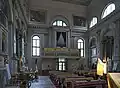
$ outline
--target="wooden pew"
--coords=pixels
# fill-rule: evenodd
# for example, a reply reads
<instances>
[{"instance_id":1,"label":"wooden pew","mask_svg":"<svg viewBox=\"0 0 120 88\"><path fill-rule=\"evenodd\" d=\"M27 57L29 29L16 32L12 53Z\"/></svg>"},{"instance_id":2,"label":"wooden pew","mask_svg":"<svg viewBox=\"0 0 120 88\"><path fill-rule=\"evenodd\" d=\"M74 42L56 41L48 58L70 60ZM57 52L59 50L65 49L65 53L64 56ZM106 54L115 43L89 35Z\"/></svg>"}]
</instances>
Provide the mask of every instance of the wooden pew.
<instances>
[{"instance_id":1,"label":"wooden pew","mask_svg":"<svg viewBox=\"0 0 120 88\"><path fill-rule=\"evenodd\" d=\"M72 88L72 82L75 81L89 81L93 80L93 77L88 77L81 76L77 77L70 77L65 79L65 84L66 88Z\"/></svg>"},{"instance_id":2,"label":"wooden pew","mask_svg":"<svg viewBox=\"0 0 120 88\"><path fill-rule=\"evenodd\" d=\"M65 86L65 83L64 82L67 77L77 77L79 76L71 73L66 72L54 71L50 71L49 74L50 72L50 76L51 80L55 83L59 83L57 85L61 86Z\"/></svg>"},{"instance_id":3,"label":"wooden pew","mask_svg":"<svg viewBox=\"0 0 120 88\"><path fill-rule=\"evenodd\" d=\"M65 86L67 88L72 88L72 81L85 81L83 80L88 81L93 80L93 77L88 77L80 76L66 72L63 72L54 71L50 72L50 74L52 76L50 76L52 80L54 80L58 82L59 86Z\"/></svg>"},{"instance_id":4,"label":"wooden pew","mask_svg":"<svg viewBox=\"0 0 120 88\"><path fill-rule=\"evenodd\" d=\"M107 88L106 85L107 84L105 80L95 80L87 81L83 80L85 81L72 81L72 87L68 87L71 88L90 88L88 87L97 88Z\"/></svg>"}]
</instances>

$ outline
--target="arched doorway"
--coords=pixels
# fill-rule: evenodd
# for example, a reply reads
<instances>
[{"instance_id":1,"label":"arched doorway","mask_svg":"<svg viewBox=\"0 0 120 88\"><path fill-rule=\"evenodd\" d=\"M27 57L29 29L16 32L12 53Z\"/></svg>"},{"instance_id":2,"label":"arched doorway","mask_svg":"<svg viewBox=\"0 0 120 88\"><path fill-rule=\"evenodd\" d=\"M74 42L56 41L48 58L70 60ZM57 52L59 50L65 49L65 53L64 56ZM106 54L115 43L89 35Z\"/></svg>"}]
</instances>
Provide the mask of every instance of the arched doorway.
<instances>
[{"instance_id":1,"label":"arched doorway","mask_svg":"<svg viewBox=\"0 0 120 88\"><path fill-rule=\"evenodd\" d=\"M90 53L90 67L93 69L95 69L97 64L97 48L96 41L97 43L96 37L93 37L90 42L90 49L89 47Z\"/></svg>"}]
</instances>

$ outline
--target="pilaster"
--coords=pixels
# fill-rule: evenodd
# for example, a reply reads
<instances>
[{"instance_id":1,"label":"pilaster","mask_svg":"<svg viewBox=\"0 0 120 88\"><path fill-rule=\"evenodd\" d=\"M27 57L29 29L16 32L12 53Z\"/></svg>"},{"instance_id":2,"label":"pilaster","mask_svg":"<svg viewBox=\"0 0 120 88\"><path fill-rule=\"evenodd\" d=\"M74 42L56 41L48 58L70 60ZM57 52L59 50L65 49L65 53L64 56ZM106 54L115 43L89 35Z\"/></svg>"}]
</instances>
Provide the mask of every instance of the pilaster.
<instances>
[{"instance_id":1,"label":"pilaster","mask_svg":"<svg viewBox=\"0 0 120 88\"><path fill-rule=\"evenodd\" d=\"M49 32L48 36L49 34L49 46L47 47L51 47L52 39L52 32L51 34L52 30L50 27L48 30Z\"/></svg>"},{"instance_id":2,"label":"pilaster","mask_svg":"<svg viewBox=\"0 0 120 88\"><path fill-rule=\"evenodd\" d=\"M6 68L0 68L0 88L5 88L5 82L4 80L5 78L4 79L5 75L4 76Z\"/></svg>"},{"instance_id":3,"label":"pilaster","mask_svg":"<svg viewBox=\"0 0 120 88\"><path fill-rule=\"evenodd\" d=\"M102 58L100 57L101 55L101 49L100 51L101 47L101 41L100 36L100 32L99 30L96 34L97 38L97 58Z\"/></svg>"},{"instance_id":4,"label":"pilaster","mask_svg":"<svg viewBox=\"0 0 120 88\"><path fill-rule=\"evenodd\" d=\"M115 71L120 71L120 21L119 20L114 23L116 24L112 24L114 32L114 57L112 61L113 62L113 66L112 70Z\"/></svg>"}]
</instances>

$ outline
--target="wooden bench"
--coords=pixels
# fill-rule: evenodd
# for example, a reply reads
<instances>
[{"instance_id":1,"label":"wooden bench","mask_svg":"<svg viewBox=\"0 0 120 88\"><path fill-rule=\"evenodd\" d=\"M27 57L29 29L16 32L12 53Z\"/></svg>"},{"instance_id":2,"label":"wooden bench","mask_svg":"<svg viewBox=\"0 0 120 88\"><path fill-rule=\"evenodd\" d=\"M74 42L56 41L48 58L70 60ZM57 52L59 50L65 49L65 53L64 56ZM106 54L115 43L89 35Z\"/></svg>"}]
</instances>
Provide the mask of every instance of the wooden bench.
<instances>
[{"instance_id":1,"label":"wooden bench","mask_svg":"<svg viewBox=\"0 0 120 88\"><path fill-rule=\"evenodd\" d=\"M90 88L88 87L97 88L107 88L106 85L107 84L105 80L93 80L89 81L72 81L72 87L67 87L70 88Z\"/></svg>"},{"instance_id":2,"label":"wooden bench","mask_svg":"<svg viewBox=\"0 0 120 88\"><path fill-rule=\"evenodd\" d=\"M66 72L62 72L54 71L55 72L50 72L50 75L51 79L56 81L57 83L58 81L59 86L65 86L67 88L74 88L72 87L73 83L72 85L73 81L88 81L93 80L93 77L90 77L80 76Z\"/></svg>"},{"instance_id":3,"label":"wooden bench","mask_svg":"<svg viewBox=\"0 0 120 88\"><path fill-rule=\"evenodd\" d=\"M93 80L93 77L89 77L79 76L81 77L76 77L66 78L65 80L65 84L66 88L71 88L72 82L75 81L89 81Z\"/></svg>"}]
</instances>

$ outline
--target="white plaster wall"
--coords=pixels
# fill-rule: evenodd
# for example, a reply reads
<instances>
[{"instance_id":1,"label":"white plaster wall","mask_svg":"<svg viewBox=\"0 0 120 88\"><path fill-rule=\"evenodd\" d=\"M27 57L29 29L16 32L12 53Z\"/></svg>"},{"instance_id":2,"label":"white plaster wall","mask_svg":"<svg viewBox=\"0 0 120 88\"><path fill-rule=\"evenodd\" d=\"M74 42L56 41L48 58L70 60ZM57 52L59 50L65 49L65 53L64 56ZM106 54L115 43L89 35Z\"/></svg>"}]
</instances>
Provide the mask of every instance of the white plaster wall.
<instances>
[{"instance_id":1,"label":"white plaster wall","mask_svg":"<svg viewBox=\"0 0 120 88\"><path fill-rule=\"evenodd\" d=\"M42 70L48 70L48 64L50 66L51 70L56 70L56 60L54 59L50 59L46 58L48 59L45 58L43 59L42 60Z\"/></svg>"},{"instance_id":2,"label":"white plaster wall","mask_svg":"<svg viewBox=\"0 0 120 88\"><path fill-rule=\"evenodd\" d=\"M54 48L56 46L55 39L56 39L55 34L53 31L51 36L50 36L49 35L45 29L43 33L43 29L34 29L30 28L28 32L28 41L27 50L28 52L27 53L28 57L27 55L29 63L29 68L33 68L34 70L35 66L35 62L34 64L35 60L35 59L36 58L32 57L31 41L32 42L31 40L32 36L37 34L38 36L39 34L41 41L40 39L41 49L43 48L52 47ZM77 48L77 39L78 41L79 37L80 39L83 34L78 33L74 33L77 35L73 35L77 37L74 37L72 41L71 41L68 43L73 46L69 47L71 48ZM43 59L42 64L42 68L45 69L46 69L46 67L47 65L48 67L47 62L51 63L53 63L53 64L52 65L54 66L52 66L54 70L56 66L56 64L55 64L57 62L54 62L54 63L52 61L52 59L47 59L44 61ZM38 60L42 61L40 59L42 58L38 57L37 56ZM51 43L49 40L49 37L51 37L51 41L52 39ZM52 44L50 45L52 46L49 46L49 42ZM72 69L69 67L68 65L68 69ZM46 64L45 62L46 60ZM73 45L74 44L74 47Z\"/></svg>"},{"instance_id":3,"label":"white plaster wall","mask_svg":"<svg viewBox=\"0 0 120 88\"><path fill-rule=\"evenodd\" d=\"M96 54L98 54L98 57L103 58L102 55L103 57L103 48L102 50L103 45L101 43L102 39L103 41L103 36L114 36L114 31L113 33L114 29L112 27L112 29L108 27L112 24L110 22L111 22L110 19L107 19L107 17L103 19L101 19L101 16L103 11L108 4L113 2L115 4L116 8L116 11L120 6L120 0L92 0L91 4L89 5L87 9L87 12L88 16L87 14L88 23L90 24L91 19L95 16L98 18L98 22L99 24L101 20L102 21L104 20L103 25L102 22L101 21L101 26L103 28L98 28L98 25L95 26L97 27L93 27L93 30L89 31L88 36L89 34L89 39L94 36L96 36L98 42L97 43L97 49L99 50L96 50L100 52ZM106 21L110 21L109 23L109 24L104 25L105 20ZM90 45L86 46L89 47L89 46ZM100 35L99 33L100 31ZM88 50L89 52L89 49ZM89 53L88 54L89 56Z\"/></svg>"},{"instance_id":4,"label":"white plaster wall","mask_svg":"<svg viewBox=\"0 0 120 88\"><path fill-rule=\"evenodd\" d=\"M75 65L73 66L78 65L78 61L76 59L74 60L68 60L68 71L72 72L73 71L73 67L71 66Z\"/></svg>"},{"instance_id":5,"label":"white plaster wall","mask_svg":"<svg viewBox=\"0 0 120 88\"><path fill-rule=\"evenodd\" d=\"M111 2L115 3L116 7L116 9L120 7L120 0L92 0L91 4L87 7L87 12L88 16L87 14L88 23L90 23L90 22L95 15L98 19L98 23L101 19L101 16L103 11L107 4L108 6L109 3L113 3Z\"/></svg>"},{"instance_id":6,"label":"white plaster wall","mask_svg":"<svg viewBox=\"0 0 120 88\"><path fill-rule=\"evenodd\" d=\"M68 28L74 30L73 23L73 15L78 16L82 16L86 18L86 11L87 7L85 6L72 4L68 3L58 2L50 0L29 0L29 5L30 9L39 10L46 10L47 13L46 18L46 23L44 24L37 24L40 25L42 27L49 27L52 21L56 16L60 15L66 18L69 22L70 28ZM31 39L30 39L32 35L36 33L43 36L42 37L42 38L40 42L41 42L41 48L52 47L56 47L56 35L55 37L56 32L53 29L49 28L29 28L28 31L28 55L29 63L29 67L33 67L34 69L34 60L33 62L34 58L32 57L31 56ZM77 38L77 39L81 37L85 33L82 33L78 32L78 29L76 33L75 30L73 33L72 31L72 36L73 36L75 37L70 40L70 38L68 38L68 43L70 44L67 44L69 48L77 48L77 42L75 38L76 36ZM49 59L42 59L42 69L46 69L48 65L48 64L52 65L53 70L54 69L56 68L56 64L55 60ZM68 64L68 69L71 69L70 64ZM70 37L70 33L68 36ZM61 29L60 29L61 31L63 30Z\"/></svg>"},{"instance_id":7,"label":"white plaster wall","mask_svg":"<svg viewBox=\"0 0 120 88\"><path fill-rule=\"evenodd\" d=\"M45 34L44 37L44 47L46 47L46 49L49 45L49 39L47 38L49 38L48 34Z\"/></svg>"},{"instance_id":8,"label":"white plaster wall","mask_svg":"<svg viewBox=\"0 0 120 88\"><path fill-rule=\"evenodd\" d=\"M81 64L84 66L84 69L86 70L86 69L88 69L86 60L84 58L81 58L82 59L76 60L76 59L68 59L68 71L72 72L76 70L74 68L80 68ZM77 71L78 69L76 69ZM80 69L79 70L80 70Z\"/></svg>"},{"instance_id":9,"label":"white plaster wall","mask_svg":"<svg viewBox=\"0 0 120 88\"><path fill-rule=\"evenodd\" d=\"M28 64L29 68L33 68L34 70L35 66L35 59L38 59L38 63L40 59L41 62L41 58L39 57L32 57L32 44L31 46L32 42L32 36L34 35L38 35L40 38L40 43L41 49L44 48L44 44L45 46L44 41L45 40L44 37L45 39L44 33L40 33L40 32L36 30L38 29L35 30L29 29L28 33L28 37L27 48L27 52ZM48 41L47 39L46 41ZM31 64L32 64L32 65L31 66Z\"/></svg>"},{"instance_id":10,"label":"white plaster wall","mask_svg":"<svg viewBox=\"0 0 120 88\"><path fill-rule=\"evenodd\" d=\"M30 9L40 10L39 9L47 10L47 23L45 24L49 25L53 18L57 15L61 15L67 18L71 26L73 26L72 15L81 16L86 17L86 6L72 4L60 2L58 2L50 0L29 0L29 5Z\"/></svg>"}]
</instances>

